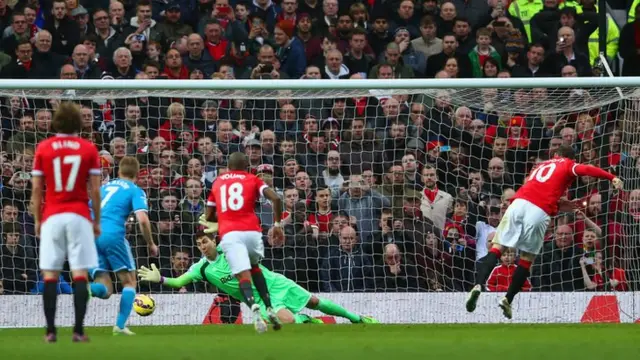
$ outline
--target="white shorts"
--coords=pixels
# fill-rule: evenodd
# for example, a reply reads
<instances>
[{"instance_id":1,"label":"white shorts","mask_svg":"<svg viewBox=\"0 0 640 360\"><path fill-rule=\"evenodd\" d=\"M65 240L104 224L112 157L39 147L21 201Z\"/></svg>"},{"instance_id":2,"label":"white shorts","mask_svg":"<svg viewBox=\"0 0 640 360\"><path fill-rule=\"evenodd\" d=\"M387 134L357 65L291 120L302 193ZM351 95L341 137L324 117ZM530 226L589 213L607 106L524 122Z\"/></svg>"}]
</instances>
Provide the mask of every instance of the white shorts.
<instances>
[{"instance_id":1,"label":"white shorts","mask_svg":"<svg viewBox=\"0 0 640 360\"><path fill-rule=\"evenodd\" d=\"M63 213L50 216L41 226L40 247L40 270L62 271L65 260L68 259L71 270L83 270L98 267L98 258L92 224L89 220L82 216L74 213Z\"/></svg>"},{"instance_id":2,"label":"white shorts","mask_svg":"<svg viewBox=\"0 0 640 360\"><path fill-rule=\"evenodd\" d=\"M538 255L543 245L545 235L550 219L549 215L537 206L526 200L520 199L515 199L507 209L498 226L496 232L493 242L509 248L514 248L529 253Z\"/></svg>"},{"instance_id":3,"label":"white shorts","mask_svg":"<svg viewBox=\"0 0 640 360\"><path fill-rule=\"evenodd\" d=\"M264 257L264 246L261 232L255 231L233 231L225 234L222 238L220 245L229 264L230 270L234 276L244 271L251 269L251 264L258 264L260 260Z\"/></svg>"}]
</instances>

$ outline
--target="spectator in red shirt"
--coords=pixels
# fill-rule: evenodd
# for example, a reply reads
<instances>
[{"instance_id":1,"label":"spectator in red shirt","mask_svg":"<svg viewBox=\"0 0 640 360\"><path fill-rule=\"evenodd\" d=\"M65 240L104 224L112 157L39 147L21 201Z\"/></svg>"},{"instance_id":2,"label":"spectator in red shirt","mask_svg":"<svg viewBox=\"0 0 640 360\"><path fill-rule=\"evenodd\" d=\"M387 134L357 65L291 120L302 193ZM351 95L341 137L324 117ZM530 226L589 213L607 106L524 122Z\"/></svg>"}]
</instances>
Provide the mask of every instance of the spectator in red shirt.
<instances>
[{"instance_id":1,"label":"spectator in red shirt","mask_svg":"<svg viewBox=\"0 0 640 360\"><path fill-rule=\"evenodd\" d=\"M170 104L167 110L167 115L168 119L159 127L158 135L174 146L178 146L181 142L176 140L182 139L181 134L182 132L189 131L193 133L192 138L197 138L197 131L193 125L184 125L185 110L184 106L179 103L175 102Z\"/></svg>"},{"instance_id":2,"label":"spectator in red shirt","mask_svg":"<svg viewBox=\"0 0 640 360\"><path fill-rule=\"evenodd\" d=\"M515 253L514 249L509 249L503 253L501 257L501 265L495 267L490 276L486 285L488 290L492 292L506 292L511 282L516 266L514 263L515 257ZM531 291L531 284L528 279L527 279L522 288L522 291Z\"/></svg>"},{"instance_id":3,"label":"spectator in red shirt","mask_svg":"<svg viewBox=\"0 0 640 360\"><path fill-rule=\"evenodd\" d=\"M584 280L585 286L588 290L605 291L628 291L628 288L625 271L623 269L611 266L610 269L606 269L602 253L597 251L594 258L581 257L580 264ZM591 276L587 266L589 264L594 274Z\"/></svg>"}]
</instances>

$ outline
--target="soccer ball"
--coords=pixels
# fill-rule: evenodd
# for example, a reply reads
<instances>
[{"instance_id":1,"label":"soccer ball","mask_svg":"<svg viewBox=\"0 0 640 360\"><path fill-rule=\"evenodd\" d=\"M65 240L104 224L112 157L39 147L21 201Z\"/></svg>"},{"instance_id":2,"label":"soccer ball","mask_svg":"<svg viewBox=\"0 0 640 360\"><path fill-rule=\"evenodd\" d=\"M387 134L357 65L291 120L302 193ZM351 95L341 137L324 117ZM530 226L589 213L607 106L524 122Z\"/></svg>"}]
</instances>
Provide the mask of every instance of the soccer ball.
<instances>
[{"instance_id":1,"label":"soccer ball","mask_svg":"<svg viewBox=\"0 0 640 360\"><path fill-rule=\"evenodd\" d=\"M141 316L147 316L151 315L154 311L156 306L155 300L151 297L147 295L142 294L138 294L135 298L133 308L136 313Z\"/></svg>"}]
</instances>

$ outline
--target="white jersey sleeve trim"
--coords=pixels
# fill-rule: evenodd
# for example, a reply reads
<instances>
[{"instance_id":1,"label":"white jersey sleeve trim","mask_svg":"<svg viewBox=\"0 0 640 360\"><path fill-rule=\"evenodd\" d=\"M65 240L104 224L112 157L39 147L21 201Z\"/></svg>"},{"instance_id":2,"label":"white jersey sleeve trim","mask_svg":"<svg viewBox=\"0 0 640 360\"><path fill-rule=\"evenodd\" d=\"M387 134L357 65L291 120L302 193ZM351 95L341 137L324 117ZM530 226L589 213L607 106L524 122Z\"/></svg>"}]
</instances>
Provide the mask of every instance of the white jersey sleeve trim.
<instances>
[{"instance_id":1,"label":"white jersey sleeve trim","mask_svg":"<svg viewBox=\"0 0 640 360\"><path fill-rule=\"evenodd\" d=\"M43 176L43 172L40 170L32 170L31 175L34 176Z\"/></svg>"},{"instance_id":2,"label":"white jersey sleeve trim","mask_svg":"<svg viewBox=\"0 0 640 360\"><path fill-rule=\"evenodd\" d=\"M101 175L102 173L101 169L90 169L89 172L89 174L94 175Z\"/></svg>"},{"instance_id":3,"label":"white jersey sleeve trim","mask_svg":"<svg viewBox=\"0 0 640 360\"><path fill-rule=\"evenodd\" d=\"M209 206L216 206L215 202L211 201L207 201L206 205Z\"/></svg>"},{"instance_id":4,"label":"white jersey sleeve trim","mask_svg":"<svg viewBox=\"0 0 640 360\"><path fill-rule=\"evenodd\" d=\"M262 197L264 197L264 190L269 187L268 185L264 184L260 187L259 192Z\"/></svg>"},{"instance_id":5,"label":"white jersey sleeve trim","mask_svg":"<svg viewBox=\"0 0 640 360\"><path fill-rule=\"evenodd\" d=\"M140 212L148 213L147 212L149 211L146 209L137 209L139 210L135 210L134 213L136 213L136 214Z\"/></svg>"},{"instance_id":6,"label":"white jersey sleeve trim","mask_svg":"<svg viewBox=\"0 0 640 360\"><path fill-rule=\"evenodd\" d=\"M579 164L574 164L572 167L572 172L576 177L580 176L576 173L576 168L578 165Z\"/></svg>"}]
</instances>

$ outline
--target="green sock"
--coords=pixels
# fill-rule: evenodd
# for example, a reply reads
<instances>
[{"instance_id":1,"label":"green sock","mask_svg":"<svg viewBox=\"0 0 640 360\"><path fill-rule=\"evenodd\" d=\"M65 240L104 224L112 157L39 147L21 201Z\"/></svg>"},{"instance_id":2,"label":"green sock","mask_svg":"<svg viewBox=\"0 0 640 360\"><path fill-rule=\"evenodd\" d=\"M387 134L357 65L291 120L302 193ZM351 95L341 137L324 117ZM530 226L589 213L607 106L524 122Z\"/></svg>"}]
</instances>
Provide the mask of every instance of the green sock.
<instances>
[{"instance_id":1,"label":"green sock","mask_svg":"<svg viewBox=\"0 0 640 360\"><path fill-rule=\"evenodd\" d=\"M327 299L319 299L318 305L316 309L328 315L340 316L341 317L346 318L352 322L356 323L361 321L361 317L347 310L341 306Z\"/></svg>"}]
</instances>

